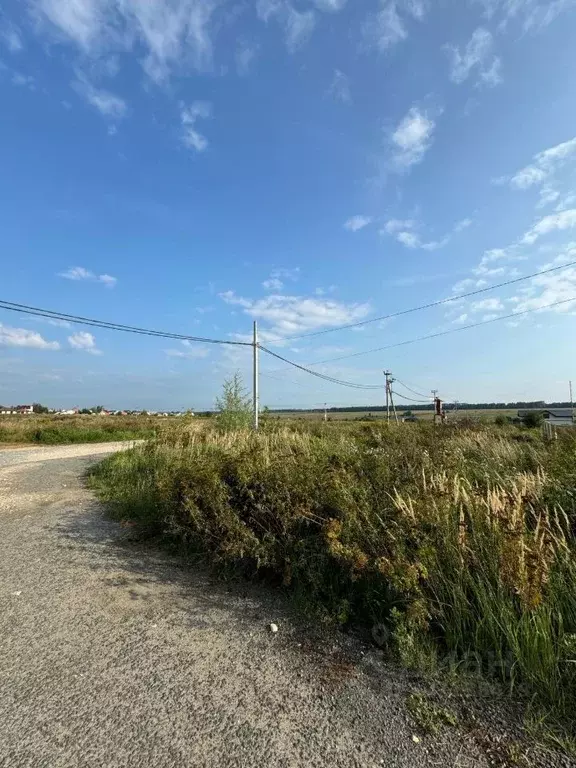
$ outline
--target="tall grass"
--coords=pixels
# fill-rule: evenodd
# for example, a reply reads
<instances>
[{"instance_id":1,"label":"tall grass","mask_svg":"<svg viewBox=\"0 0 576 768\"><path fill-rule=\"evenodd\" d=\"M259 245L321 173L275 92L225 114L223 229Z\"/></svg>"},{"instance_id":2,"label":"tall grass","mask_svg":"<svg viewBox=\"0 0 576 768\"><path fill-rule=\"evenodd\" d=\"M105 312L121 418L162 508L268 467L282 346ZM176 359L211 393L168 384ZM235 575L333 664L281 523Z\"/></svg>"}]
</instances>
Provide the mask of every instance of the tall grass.
<instances>
[{"instance_id":1,"label":"tall grass","mask_svg":"<svg viewBox=\"0 0 576 768\"><path fill-rule=\"evenodd\" d=\"M262 576L299 592L312 607L339 621L389 626L392 644L406 659L451 656L457 660L473 658L481 669L531 693L544 705L566 716L576 714L576 577L575 544L576 504L576 434L568 432L552 444L544 443L538 433L514 429L368 425L321 426L273 429L260 434L203 432L181 429L133 450L107 459L97 470L94 483L119 518L129 518L251 576Z\"/></svg>"},{"instance_id":2,"label":"tall grass","mask_svg":"<svg viewBox=\"0 0 576 768\"><path fill-rule=\"evenodd\" d=\"M165 428L166 419L141 416L111 416L89 415L63 416L49 415L19 415L15 416L0 416L0 443L61 444L99 442L127 440L152 437Z\"/></svg>"}]
</instances>

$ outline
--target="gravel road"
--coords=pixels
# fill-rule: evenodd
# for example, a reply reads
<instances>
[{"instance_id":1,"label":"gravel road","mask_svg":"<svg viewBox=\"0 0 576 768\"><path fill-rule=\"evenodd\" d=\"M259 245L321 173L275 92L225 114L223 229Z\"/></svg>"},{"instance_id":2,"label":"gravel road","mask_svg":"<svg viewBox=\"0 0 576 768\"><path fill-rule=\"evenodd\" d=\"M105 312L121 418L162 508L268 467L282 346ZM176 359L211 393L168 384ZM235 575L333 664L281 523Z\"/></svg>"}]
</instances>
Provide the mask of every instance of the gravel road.
<instances>
[{"instance_id":1,"label":"gravel road","mask_svg":"<svg viewBox=\"0 0 576 768\"><path fill-rule=\"evenodd\" d=\"M381 652L343 635L316 635L294 618L280 595L260 587L224 584L209 574L186 567L167 554L131 541L125 529L108 520L81 480L85 469L102 455L124 447L118 444L0 450L0 766L42 768L76 767L149 768L220 766L250 767L417 766L489 766L482 739L468 729L450 729L433 738L420 734L406 711L406 695L420 687L417 678L383 662ZM569 765L547 757L531 765ZM280 626L277 635L268 631L271 621Z\"/></svg>"}]
</instances>

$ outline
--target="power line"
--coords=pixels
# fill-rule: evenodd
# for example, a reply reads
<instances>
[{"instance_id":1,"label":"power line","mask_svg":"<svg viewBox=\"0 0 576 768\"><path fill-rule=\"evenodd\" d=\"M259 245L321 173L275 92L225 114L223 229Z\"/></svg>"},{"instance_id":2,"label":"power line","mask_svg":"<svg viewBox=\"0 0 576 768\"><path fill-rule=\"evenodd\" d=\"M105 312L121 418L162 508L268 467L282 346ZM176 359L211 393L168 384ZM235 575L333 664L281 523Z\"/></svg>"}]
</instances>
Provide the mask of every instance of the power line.
<instances>
[{"instance_id":1,"label":"power line","mask_svg":"<svg viewBox=\"0 0 576 768\"><path fill-rule=\"evenodd\" d=\"M430 406L430 400L416 400L412 398L402 395L392 390L392 394L395 395L401 399L416 403L425 404L429 404Z\"/></svg>"},{"instance_id":2,"label":"power line","mask_svg":"<svg viewBox=\"0 0 576 768\"><path fill-rule=\"evenodd\" d=\"M29 315L44 317L50 319L56 319L75 324L86 325L110 330L114 330L149 336L212 344L221 344L243 346L252 346L251 342L245 342L215 339L148 329L73 315L6 301L0 299L0 308L6 310Z\"/></svg>"},{"instance_id":3,"label":"power line","mask_svg":"<svg viewBox=\"0 0 576 768\"><path fill-rule=\"evenodd\" d=\"M366 390L377 390L384 388L380 385L366 385L340 380L312 370L279 355L260 345L261 350L275 358L309 374L332 383L352 388Z\"/></svg>"},{"instance_id":4,"label":"power line","mask_svg":"<svg viewBox=\"0 0 576 768\"><path fill-rule=\"evenodd\" d=\"M311 337L358 327L384 320L390 319L423 310L436 307L445 304L515 284L536 277L571 267L576 265L576 260L563 265L557 266L521 277L512 279L498 284L479 289L415 307L370 319L313 332L295 336L288 337L284 337L284 340L296 340Z\"/></svg>"},{"instance_id":5,"label":"power line","mask_svg":"<svg viewBox=\"0 0 576 768\"><path fill-rule=\"evenodd\" d=\"M320 365L339 361L407 345L430 339L441 337L449 334L467 330L503 320L517 318L528 314L534 312L559 306L576 301L576 296L568 299L562 300L523 311L510 314L447 330L376 348L313 363L308 365Z\"/></svg>"},{"instance_id":6,"label":"power line","mask_svg":"<svg viewBox=\"0 0 576 768\"><path fill-rule=\"evenodd\" d=\"M414 394L418 396L426 398L428 396L424 394L413 389L398 379L396 377L395 382L399 384L413 394Z\"/></svg>"}]
</instances>

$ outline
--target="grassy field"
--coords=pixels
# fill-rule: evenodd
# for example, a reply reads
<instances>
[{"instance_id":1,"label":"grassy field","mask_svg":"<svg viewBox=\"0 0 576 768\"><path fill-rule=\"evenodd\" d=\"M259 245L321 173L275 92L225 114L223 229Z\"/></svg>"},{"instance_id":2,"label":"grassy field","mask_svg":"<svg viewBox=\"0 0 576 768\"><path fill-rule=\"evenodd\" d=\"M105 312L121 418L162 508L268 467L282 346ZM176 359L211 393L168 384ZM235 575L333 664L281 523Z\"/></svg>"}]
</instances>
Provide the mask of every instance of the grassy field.
<instances>
[{"instance_id":1,"label":"grassy field","mask_svg":"<svg viewBox=\"0 0 576 768\"><path fill-rule=\"evenodd\" d=\"M477 419L490 422L494 420L496 416L501 415L512 418L517 417L517 409L485 409L453 410L449 409L446 411L448 420L461 420L466 418ZM355 420L359 421L366 420L373 420L382 421L386 420L386 413L382 411L372 411L361 411L328 412L328 421ZM292 411L284 413L272 412L271 419L318 421L324 421L324 412ZM433 409L425 411L412 411L419 421L433 421ZM410 409L402 407L396 410L400 420ZM395 418L391 413L391 419Z\"/></svg>"},{"instance_id":2,"label":"grassy field","mask_svg":"<svg viewBox=\"0 0 576 768\"><path fill-rule=\"evenodd\" d=\"M13 416L0 416L0 444L55 444L100 442L137 439L154 437L157 432L167 428L168 422L176 420L163 417L80 415L72 416L38 415L15 415Z\"/></svg>"},{"instance_id":3,"label":"grassy field","mask_svg":"<svg viewBox=\"0 0 576 768\"><path fill-rule=\"evenodd\" d=\"M468 664L526 694L544 710L567 722L576 715L576 430L565 430L556 441L545 443L539 431L513 427L414 424L310 423L299 421L287 425L270 422L258 435L247 431L227 432L181 426L134 450L108 458L95 471L93 483L118 519L134 521L150 534L158 534L219 565L254 578L264 578L298 596L300 605L329 621L366 627L377 641L409 665L431 669Z\"/></svg>"}]
</instances>

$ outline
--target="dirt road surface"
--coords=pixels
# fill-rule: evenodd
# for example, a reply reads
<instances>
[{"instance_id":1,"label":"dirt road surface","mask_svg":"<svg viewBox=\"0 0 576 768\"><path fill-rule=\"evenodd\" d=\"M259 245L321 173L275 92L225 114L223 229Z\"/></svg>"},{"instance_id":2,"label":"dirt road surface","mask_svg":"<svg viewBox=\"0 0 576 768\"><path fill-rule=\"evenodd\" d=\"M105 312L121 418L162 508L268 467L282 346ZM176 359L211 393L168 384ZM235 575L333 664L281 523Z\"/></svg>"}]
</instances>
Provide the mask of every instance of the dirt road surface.
<instances>
[{"instance_id":1,"label":"dirt road surface","mask_svg":"<svg viewBox=\"0 0 576 768\"><path fill-rule=\"evenodd\" d=\"M470 733L453 728L434 738L420 734L406 711L406 695L417 688L416 680L392 666L385 665L378 650L338 634L327 640L312 639L290 612L281 595L259 587L224 584L211 575L186 567L167 554L128 540L126 530L108 519L81 480L87 466L122 445L109 444L0 451L0 766L14 768L106 768L263 767L386 766L393 768L444 766L459 768L490 765L485 753ZM276 635L268 630L272 621L280 627Z\"/></svg>"}]
</instances>

